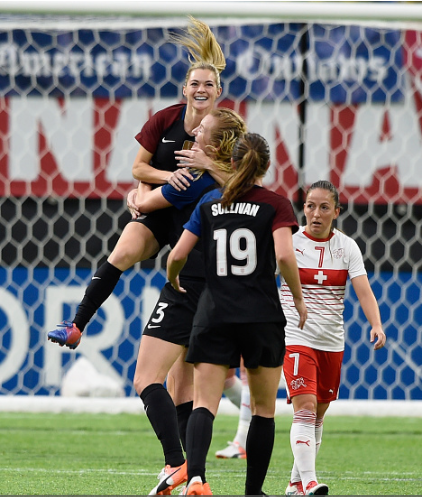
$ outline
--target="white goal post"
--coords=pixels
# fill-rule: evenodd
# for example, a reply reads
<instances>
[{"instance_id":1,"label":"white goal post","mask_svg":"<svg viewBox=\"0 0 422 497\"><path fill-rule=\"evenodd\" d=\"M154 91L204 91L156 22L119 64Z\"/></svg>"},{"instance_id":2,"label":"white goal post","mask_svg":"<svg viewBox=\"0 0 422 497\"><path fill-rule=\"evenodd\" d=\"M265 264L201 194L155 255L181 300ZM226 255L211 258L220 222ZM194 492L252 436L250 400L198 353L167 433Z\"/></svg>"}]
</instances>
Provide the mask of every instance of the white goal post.
<instances>
[{"instance_id":1,"label":"white goal post","mask_svg":"<svg viewBox=\"0 0 422 497\"><path fill-rule=\"evenodd\" d=\"M302 2L211 2L54 2L3 2L0 6L0 276L0 396L60 396L62 377L80 355L88 359L97 370L122 384L126 397L136 397L132 382L141 330L165 280L164 264L166 253L124 273L115 291L88 326L86 335L75 353L47 343L46 332L72 316L93 271L107 258L129 218L123 198L132 186L131 168L138 146L134 137L151 114L179 100L187 64L187 54L169 41L169 33L186 25L189 13L209 23L229 62L222 76L223 94L219 105L230 106L243 115L250 130L263 134L271 145L272 165L264 184L291 199L301 220L304 191L314 180L329 179L339 188L343 210L336 225L356 240L362 250L388 338L387 346L375 354L369 341L369 327L352 290L347 290L345 320L347 335L340 400L381 402L412 401L413 409L422 398L421 380L422 372L422 174L422 7L415 4L309 2L304 10Z\"/></svg>"}]
</instances>

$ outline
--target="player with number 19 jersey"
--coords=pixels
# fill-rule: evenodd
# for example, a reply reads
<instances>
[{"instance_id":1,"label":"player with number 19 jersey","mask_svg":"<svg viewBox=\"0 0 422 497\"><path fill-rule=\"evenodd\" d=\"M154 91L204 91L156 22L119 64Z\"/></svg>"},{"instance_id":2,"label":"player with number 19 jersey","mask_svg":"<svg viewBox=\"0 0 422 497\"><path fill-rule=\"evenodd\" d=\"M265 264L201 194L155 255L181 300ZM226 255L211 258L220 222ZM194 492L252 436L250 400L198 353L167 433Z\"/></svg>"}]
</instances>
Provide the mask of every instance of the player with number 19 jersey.
<instances>
[{"instance_id":1,"label":"player with number 19 jersey","mask_svg":"<svg viewBox=\"0 0 422 497\"><path fill-rule=\"evenodd\" d=\"M297 261L304 298L308 312L308 318L302 331L297 326L297 314L295 310L292 295L286 283L282 279L281 288L281 301L287 321L287 325L285 329L286 337L286 346L295 345L300 345L330 352L340 352L344 350L344 322L343 317L346 282L348 277L352 278L366 274L360 249L354 240L337 229L333 229L327 239L317 239L305 232L305 227L301 227L293 237L293 243Z\"/></svg>"},{"instance_id":2,"label":"player with number 19 jersey","mask_svg":"<svg viewBox=\"0 0 422 497\"><path fill-rule=\"evenodd\" d=\"M272 231L282 227L292 227L293 234L299 227L290 201L284 197L257 185L227 208L223 208L220 203L221 191L215 190L204 196L196 208L185 228L201 238L204 255L204 266L206 274L206 285L199 302L193 326L217 326L227 323L251 323L284 322L285 320L278 296L276 281L274 276L276 263Z\"/></svg>"}]
</instances>

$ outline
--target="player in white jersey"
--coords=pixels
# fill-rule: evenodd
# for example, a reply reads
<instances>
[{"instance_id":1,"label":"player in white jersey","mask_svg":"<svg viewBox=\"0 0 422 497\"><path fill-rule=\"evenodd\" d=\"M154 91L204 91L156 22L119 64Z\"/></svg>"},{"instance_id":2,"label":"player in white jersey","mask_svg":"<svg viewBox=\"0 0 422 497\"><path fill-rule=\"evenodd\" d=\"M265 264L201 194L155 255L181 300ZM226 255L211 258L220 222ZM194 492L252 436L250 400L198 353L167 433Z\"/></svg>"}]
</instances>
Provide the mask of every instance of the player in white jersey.
<instances>
[{"instance_id":1,"label":"player in white jersey","mask_svg":"<svg viewBox=\"0 0 422 497\"><path fill-rule=\"evenodd\" d=\"M293 237L294 249L299 269L304 298L308 312L308 318L303 329L297 328L297 315L294 310L292 295L284 281L281 287L281 302L287 320L286 331L286 354L283 368L288 398L288 402L293 404L294 412L290 438L294 461L289 485L286 490L286 495L328 495L328 486L317 482L315 460L321 443L324 415L331 402L338 398L341 368L344 350L344 325L343 316L346 281L349 276L364 313L371 325L370 342L375 342L374 349L381 349L387 340L382 327L378 305L369 283L360 250L355 241L332 226L340 211L339 195L336 188L329 181L318 181L309 188L304 206L306 224Z\"/></svg>"}]
</instances>

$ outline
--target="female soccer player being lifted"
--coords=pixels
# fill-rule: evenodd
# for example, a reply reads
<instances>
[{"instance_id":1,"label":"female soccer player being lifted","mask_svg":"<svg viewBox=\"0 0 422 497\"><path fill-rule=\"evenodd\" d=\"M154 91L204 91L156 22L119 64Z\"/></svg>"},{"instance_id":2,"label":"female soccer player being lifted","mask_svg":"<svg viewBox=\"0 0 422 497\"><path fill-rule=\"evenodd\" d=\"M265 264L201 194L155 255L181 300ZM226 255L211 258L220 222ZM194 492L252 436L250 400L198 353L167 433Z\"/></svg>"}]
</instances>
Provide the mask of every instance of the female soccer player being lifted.
<instances>
[{"instance_id":1,"label":"female soccer player being lifted","mask_svg":"<svg viewBox=\"0 0 422 497\"><path fill-rule=\"evenodd\" d=\"M275 404L285 349L284 336L285 318L280 304L274 276L276 261L292 293L296 310L296 325L301 329L306 319L306 308L303 300L297 265L292 246L292 233L299 228L290 202L285 198L262 187L262 180L269 165L269 146L260 135L247 133L236 142L232 155L232 162L235 172L222 192L218 189L205 195L198 204L181 237L169 256L167 269L169 281L177 291L184 292L178 276L199 239L202 239L206 285L199 301L194 321L186 360L194 364L194 408L187 426L187 456L188 476L187 495L202 495L210 492L205 476L205 463L212 436L213 421L217 411L228 369L239 366L242 355L247 372L251 396L252 418L246 443L247 467L245 495L263 495L262 488L272 453L275 430Z\"/></svg>"},{"instance_id":2,"label":"female soccer player being lifted","mask_svg":"<svg viewBox=\"0 0 422 497\"><path fill-rule=\"evenodd\" d=\"M281 301L287 319L286 334L286 356L283 368L288 396L288 402L293 404L294 413L290 436L291 446L294 457L294 463L286 495L328 495L328 486L316 480L315 460L321 444L324 415L331 402L337 399L338 395L344 347L344 333L343 316L346 281L349 277L364 312L371 326L370 341L375 342L374 349L381 349L387 340L382 327L378 305L370 286L364 266L362 255L355 241L332 226L340 211L339 194L333 184L327 181L318 181L309 188L304 206L306 224L293 237L293 244L298 265L305 301L308 311L308 318L303 329L298 328L293 298L287 283L282 284Z\"/></svg>"}]
</instances>

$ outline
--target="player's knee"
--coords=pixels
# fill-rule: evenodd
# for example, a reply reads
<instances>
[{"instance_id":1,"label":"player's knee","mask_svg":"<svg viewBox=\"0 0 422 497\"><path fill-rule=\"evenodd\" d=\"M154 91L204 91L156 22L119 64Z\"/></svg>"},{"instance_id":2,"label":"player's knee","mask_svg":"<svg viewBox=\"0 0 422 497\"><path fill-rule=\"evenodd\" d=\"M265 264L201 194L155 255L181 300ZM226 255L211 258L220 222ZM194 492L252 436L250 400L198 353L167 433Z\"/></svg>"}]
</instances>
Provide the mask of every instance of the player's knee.
<instances>
[{"instance_id":1,"label":"player's knee","mask_svg":"<svg viewBox=\"0 0 422 497\"><path fill-rule=\"evenodd\" d=\"M234 386L237 380L238 382L236 375L229 375L225 380L223 389L226 390Z\"/></svg>"},{"instance_id":2,"label":"player's knee","mask_svg":"<svg viewBox=\"0 0 422 497\"><path fill-rule=\"evenodd\" d=\"M140 395L144 389L145 385L140 376L135 374L133 382L135 390L136 391L138 395Z\"/></svg>"},{"instance_id":3,"label":"player's knee","mask_svg":"<svg viewBox=\"0 0 422 497\"><path fill-rule=\"evenodd\" d=\"M275 402L262 400L262 401L257 400L253 402L251 398L251 409L252 415L255 415L266 418L273 418L275 415Z\"/></svg>"},{"instance_id":4,"label":"player's knee","mask_svg":"<svg viewBox=\"0 0 422 497\"><path fill-rule=\"evenodd\" d=\"M110 255L107 261L122 271L124 271L130 268L138 262L144 260L143 255L144 250L142 244L141 244L130 247L125 245L125 246L116 247Z\"/></svg>"},{"instance_id":5,"label":"player's knee","mask_svg":"<svg viewBox=\"0 0 422 497\"><path fill-rule=\"evenodd\" d=\"M299 396L293 398L295 399L293 403L295 412L301 410L307 410L316 413L317 409L317 399L312 399L308 397L303 396L303 397L299 395Z\"/></svg>"}]
</instances>

